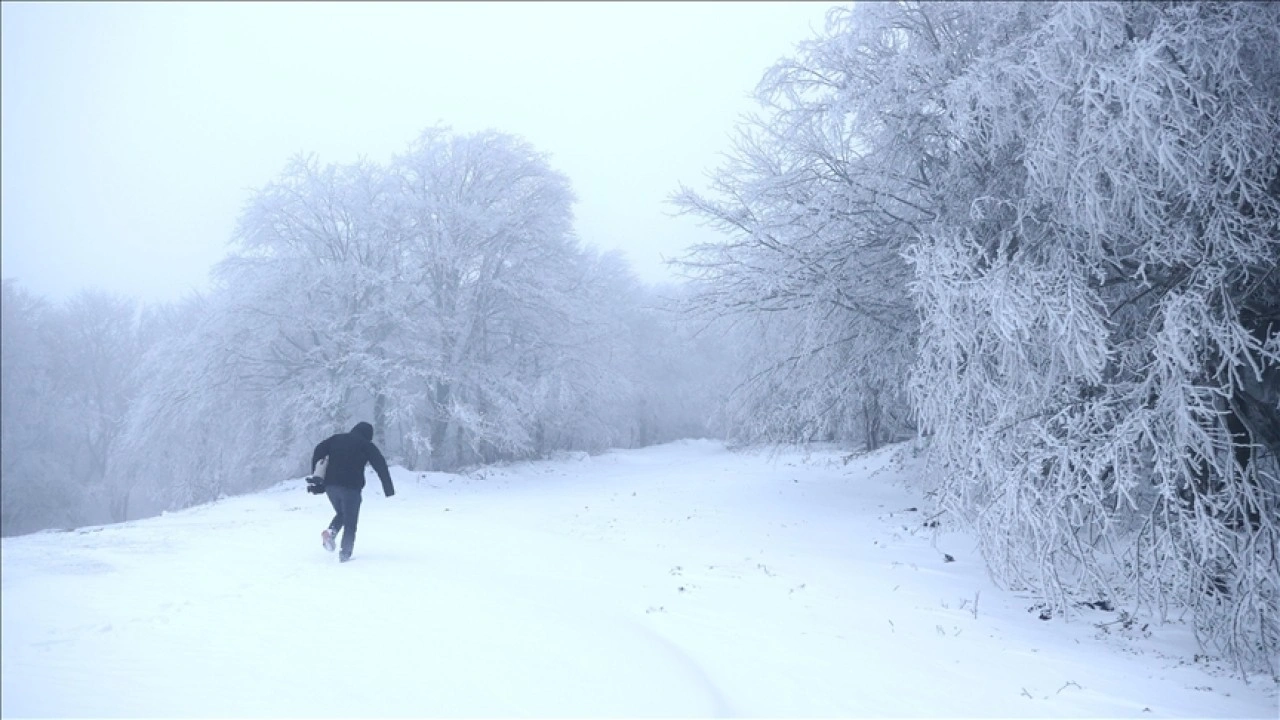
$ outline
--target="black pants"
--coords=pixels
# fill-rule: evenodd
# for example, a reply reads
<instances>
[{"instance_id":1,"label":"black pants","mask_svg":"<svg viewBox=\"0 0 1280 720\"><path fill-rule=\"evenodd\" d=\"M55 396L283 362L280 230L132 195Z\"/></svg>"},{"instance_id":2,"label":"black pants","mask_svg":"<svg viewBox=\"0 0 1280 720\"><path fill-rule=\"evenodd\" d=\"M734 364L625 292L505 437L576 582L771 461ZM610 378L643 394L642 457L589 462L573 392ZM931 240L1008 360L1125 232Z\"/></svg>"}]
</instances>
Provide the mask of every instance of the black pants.
<instances>
[{"instance_id":1,"label":"black pants","mask_svg":"<svg viewBox=\"0 0 1280 720\"><path fill-rule=\"evenodd\" d=\"M345 528L341 541L341 555L350 556L353 550L363 492L360 489L331 485L326 487L326 493L336 513L329 526L330 530L336 535L338 531Z\"/></svg>"}]
</instances>

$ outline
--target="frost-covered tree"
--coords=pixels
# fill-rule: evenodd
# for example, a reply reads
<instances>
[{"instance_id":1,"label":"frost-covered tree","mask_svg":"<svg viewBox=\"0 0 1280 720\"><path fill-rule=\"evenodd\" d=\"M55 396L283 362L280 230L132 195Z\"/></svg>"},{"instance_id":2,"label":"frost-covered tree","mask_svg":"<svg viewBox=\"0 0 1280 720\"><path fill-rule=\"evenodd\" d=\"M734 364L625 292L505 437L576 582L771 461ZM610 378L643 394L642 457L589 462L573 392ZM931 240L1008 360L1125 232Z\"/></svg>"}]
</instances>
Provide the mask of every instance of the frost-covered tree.
<instances>
[{"instance_id":1,"label":"frost-covered tree","mask_svg":"<svg viewBox=\"0 0 1280 720\"><path fill-rule=\"evenodd\" d=\"M850 415L861 398L855 385L888 337L867 321L873 298L899 314L904 297L916 305L906 342L888 346L915 360L910 393L922 427L932 438L943 504L977 529L993 574L1004 583L1043 594L1058 610L1099 594L1154 608L1191 607L1204 640L1251 666L1271 666L1280 643L1280 487L1280 226L1280 11L1266 3L903 3L865 3L832 12L826 33L772 70L761 87L778 99L770 115L750 122L732 162L715 177L717 200L686 193L682 204L730 233L730 241L699 249L690 263L703 281L702 307L722 317L739 311L758 339L756 391L739 394L738 422L756 421L761 438L773 427L821 427L833 409ZM844 304L859 312L818 312Z\"/></svg>"},{"instance_id":2,"label":"frost-covered tree","mask_svg":"<svg viewBox=\"0 0 1280 720\"><path fill-rule=\"evenodd\" d=\"M552 317L557 331L540 336L529 348L518 353L521 358L516 378L530 395L532 452L539 456L559 450L593 452L629 444L637 418L630 415L638 388L632 361L637 355L626 333L631 324L630 312L638 305L639 283L617 253L602 254L585 248L574 262L564 264L559 274L570 281L561 287L572 290L561 295L558 312Z\"/></svg>"},{"instance_id":3,"label":"frost-covered tree","mask_svg":"<svg viewBox=\"0 0 1280 720\"><path fill-rule=\"evenodd\" d=\"M1274 5L1248 3L1062 3L954 10L972 14L955 47L972 46L936 105L946 119L947 151L937 179L949 198L913 253L924 326L915 390L922 419L947 470L944 501L976 524L995 574L1007 583L1041 590L1061 609L1083 593L1121 596L1162 609L1174 603L1192 606L1204 637L1248 664L1268 664L1280 645L1280 487L1277 458L1280 418L1280 15ZM922 28L903 48L932 42Z\"/></svg>"},{"instance_id":4,"label":"frost-covered tree","mask_svg":"<svg viewBox=\"0 0 1280 720\"><path fill-rule=\"evenodd\" d=\"M251 200L241 218L231 255L215 269L216 286L208 295L192 297L170 313L164 332L143 360L143 390L131 413L126 445L114 463L113 482L126 485L139 481L167 506L180 507L263 485L267 481L303 471L311 443L349 422L358 397L378 398L384 388L386 339L394 330L388 317L386 280L394 266L394 239L386 237L383 171L370 163L322 167L311 158L298 158Z\"/></svg>"},{"instance_id":5,"label":"frost-covered tree","mask_svg":"<svg viewBox=\"0 0 1280 720\"><path fill-rule=\"evenodd\" d=\"M357 412L373 421L382 442L386 419L394 338L402 330L406 299L398 287L402 235L395 214L395 183L383 168L369 162L321 167L312 158L298 159L254 197L242 217L231 256L218 267L228 314L223 320L239 329L232 341L235 363L243 388L269 396L273 414L271 438L289 448L327 430L350 427Z\"/></svg>"},{"instance_id":6,"label":"frost-covered tree","mask_svg":"<svg viewBox=\"0 0 1280 720\"><path fill-rule=\"evenodd\" d=\"M121 431L129 405L136 394L134 371L141 355L138 330L138 304L133 300L100 291L85 290L58 307L53 319L54 333L49 369L60 383L56 393L69 417L69 424L58 437L65 446L59 465L62 471L70 473L77 484L91 491L84 500L104 504L112 520L123 521L128 516L128 494L115 492L105 484L107 465Z\"/></svg>"},{"instance_id":7,"label":"frost-covered tree","mask_svg":"<svg viewBox=\"0 0 1280 720\"><path fill-rule=\"evenodd\" d=\"M826 38L803 44L797 57L774 66L756 89L762 111L743 122L729 161L713 175L708 195L684 189L674 198L678 206L726 234L729 240L698 245L682 264L700 289L693 306L701 316L737 321L747 349L741 381L728 409L729 428L744 441L860 440L873 449L911 425L904 389L913 355L917 321L908 292L910 269L900 252L932 215L923 198L930 181L922 159L931 141L916 119L925 106L915 89L884 92L881 77L896 70L893 55L877 45L883 38L861 38L862 26L843 25L837 13ZM870 51L851 56L849 48Z\"/></svg>"},{"instance_id":8,"label":"frost-covered tree","mask_svg":"<svg viewBox=\"0 0 1280 720\"><path fill-rule=\"evenodd\" d=\"M123 518L127 504L106 482L107 463L114 449L134 389L132 371L139 357L135 302L103 292L87 290L59 305L31 296L11 280L4 281L3 349L0 408L0 455L3 459L0 484L3 489L2 532L12 534L44 528Z\"/></svg>"},{"instance_id":9,"label":"frost-covered tree","mask_svg":"<svg viewBox=\"0 0 1280 720\"><path fill-rule=\"evenodd\" d=\"M398 187L398 216L404 227L404 244L401 249L403 282L400 289L418 309L405 329L403 342L415 359L412 369L416 379L402 390L413 397L414 423L428 428L424 439L435 467L447 467L530 450L534 394L529 392L528 372L549 373L551 368L536 367L541 350L555 345L575 313L571 296L577 282L578 247L572 232L572 193L567 178L550 168L545 158L520 139L494 132L463 136L432 128L391 165Z\"/></svg>"},{"instance_id":10,"label":"frost-covered tree","mask_svg":"<svg viewBox=\"0 0 1280 720\"><path fill-rule=\"evenodd\" d=\"M261 408L249 394L242 391L225 351L227 337L217 327L220 315L217 301L207 296L194 295L168 309L150 330L160 334L144 353L137 369L139 388L124 421L118 444L108 463L108 483L116 493L165 508L181 508L256 486L245 460L260 447L262 438L255 436Z\"/></svg>"},{"instance_id":11,"label":"frost-covered tree","mask_svg":"<svg viewBox=\"0 0 1280 720\"><path fill-rule=\"evenodd\" d=\"M59 437L65 425L65 417L54 390L57 381L50 372L53 348L51 324L54 312L50 304L21 289L14 280L4 279L0 306L0 412L0 532L9 535L68 522L74 518L75 486L69 469L61 469Z\"/></svg>"}]
</instances>

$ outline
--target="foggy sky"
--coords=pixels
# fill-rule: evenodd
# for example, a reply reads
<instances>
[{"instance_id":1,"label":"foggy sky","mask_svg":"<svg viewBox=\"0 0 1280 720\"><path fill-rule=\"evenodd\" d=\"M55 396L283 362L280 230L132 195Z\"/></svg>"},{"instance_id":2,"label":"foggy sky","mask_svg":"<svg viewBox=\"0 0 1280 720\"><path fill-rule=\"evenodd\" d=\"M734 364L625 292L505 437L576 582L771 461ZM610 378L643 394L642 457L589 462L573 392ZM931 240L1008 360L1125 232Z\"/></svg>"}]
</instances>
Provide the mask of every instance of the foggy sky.
<instances>
[{"instance_id":1,"label":"foggy sky","mask_svg":"<svg viewBox=\"0 0 1280 720\"><path fill-rule=\"evenodd\" d=\"M192 3L4 3L2 8L3 148L2 272L28 290L59 300L88 285L146 300L170 300L207 285L208 269L224 255L239 211L253 190L276 178L291 155L314 152L322 163L390 159L429 125L444 124L463 134L488 128L522 136L570 178L579 200L575 208L578 237L601 248L623 248L642 280L670 278L660 258L678 256L689 244L715 237L692 218L673 218L666 200L681 181L698 188L729 147L729 134L738 116L755 108L748 96L767 67L819 31L831 3Z\"/></svg>"}]
</instances>

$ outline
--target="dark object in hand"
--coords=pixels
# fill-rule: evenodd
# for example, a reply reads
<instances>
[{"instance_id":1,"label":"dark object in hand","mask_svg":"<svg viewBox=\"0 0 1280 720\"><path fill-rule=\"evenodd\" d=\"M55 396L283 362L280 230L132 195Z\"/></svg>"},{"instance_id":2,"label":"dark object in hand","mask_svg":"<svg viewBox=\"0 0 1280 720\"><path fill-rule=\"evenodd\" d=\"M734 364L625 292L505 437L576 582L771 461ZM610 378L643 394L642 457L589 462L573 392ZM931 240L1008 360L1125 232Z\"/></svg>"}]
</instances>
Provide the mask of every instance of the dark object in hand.
<instances>
[{"instance_id":1,"label":"dark object in hand","mask_svg":"<svg viewBox=\"0 0 1280 720\"><path fill-rule=\"evenodd\" d=\"M325 491L324 479L316 476L311 476L306 478L307 484L307 492L314 494L323 494Z\"/></svg>"}]
</instances>

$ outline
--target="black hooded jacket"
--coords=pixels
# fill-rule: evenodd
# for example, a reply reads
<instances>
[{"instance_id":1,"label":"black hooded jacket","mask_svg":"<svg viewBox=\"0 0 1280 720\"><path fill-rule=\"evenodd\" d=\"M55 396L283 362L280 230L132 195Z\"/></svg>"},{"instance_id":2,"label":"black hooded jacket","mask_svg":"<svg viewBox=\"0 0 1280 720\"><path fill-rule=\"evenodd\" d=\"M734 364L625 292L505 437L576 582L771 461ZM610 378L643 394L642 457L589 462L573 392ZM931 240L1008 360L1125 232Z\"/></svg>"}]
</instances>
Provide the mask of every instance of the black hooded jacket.
<instances>
[{"instance_id":1,"label":"black hooded jacket","mask_svg":"<svg viewBox=\"0 0 1280 720\"><path fill-rule=\"evenodd\" d=\"M373 428L368 422L358 422L349 433L336 434L319 443L313 451L311 468L322 458L329 456L324 479L324 484L361 489L365 486L364 470L366 463L372 465L382 484L385 495L389 497L395 493L386 462L380 451L372 442Z\"/></svg>"}]
</instances>

